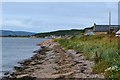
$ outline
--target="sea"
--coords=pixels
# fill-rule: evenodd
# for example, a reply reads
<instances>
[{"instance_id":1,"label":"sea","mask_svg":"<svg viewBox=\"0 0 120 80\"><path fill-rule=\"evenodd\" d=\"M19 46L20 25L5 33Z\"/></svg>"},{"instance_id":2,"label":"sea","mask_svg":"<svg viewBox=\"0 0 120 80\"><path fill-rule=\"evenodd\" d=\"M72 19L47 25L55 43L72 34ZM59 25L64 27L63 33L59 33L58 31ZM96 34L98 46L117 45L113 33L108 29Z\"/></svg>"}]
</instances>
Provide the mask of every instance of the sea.
<instances>
[{"instance_id":1,"label":"sea","mask_svg":"<svg viewBox=\"0 0 120 80\"><path fill-rule=\"evenodd\" d=\"M18 62L25 61L23 60L28 59L30 58L35 54L37 54L32 52L38 49L40 49L40 46L37 46L35 45L42 42L47 39L41 38L2 38L2 41L0 46L2 49L1 48L1 52L0 56L1 54L0 61L0 77L3 76L4 73L7 72L12 72L14 70L14 66L19 66Z\"/></svg>"}]
</instances>

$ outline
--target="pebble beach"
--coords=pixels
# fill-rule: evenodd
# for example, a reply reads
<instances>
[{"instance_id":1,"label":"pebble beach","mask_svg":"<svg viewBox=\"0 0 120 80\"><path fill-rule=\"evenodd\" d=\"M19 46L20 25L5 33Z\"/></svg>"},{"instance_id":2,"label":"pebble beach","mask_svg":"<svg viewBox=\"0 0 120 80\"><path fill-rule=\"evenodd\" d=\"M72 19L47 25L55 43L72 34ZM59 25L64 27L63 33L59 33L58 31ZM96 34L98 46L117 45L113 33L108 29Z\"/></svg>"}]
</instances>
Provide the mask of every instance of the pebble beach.
<instances>
[{"instance_id":1,"label":"pebble beach","mask_svg":"<svg viewBox=\"0 0 120 80\"><path fill-rule=\"evenodd\" d=\"M2 80L13 80L17 79L24 80L31 80L44 79L68 79L72 78L81 79L88 79L94 78L103 79L105 78L103 74L96 74L92 72L92 67L96 64L92 61L86 60L83 54L85 54L84 53L76 51L72 49L66 50L59 45L59 43L55 42L52 40L46 40L39 44L36 45L41 47L41 49L35 51L36 53L35 55L31 57L31 58L19 63L22 66L16 66L14 67L15 71L11 73L6 73Z\"/></svg>"}]
</instances>

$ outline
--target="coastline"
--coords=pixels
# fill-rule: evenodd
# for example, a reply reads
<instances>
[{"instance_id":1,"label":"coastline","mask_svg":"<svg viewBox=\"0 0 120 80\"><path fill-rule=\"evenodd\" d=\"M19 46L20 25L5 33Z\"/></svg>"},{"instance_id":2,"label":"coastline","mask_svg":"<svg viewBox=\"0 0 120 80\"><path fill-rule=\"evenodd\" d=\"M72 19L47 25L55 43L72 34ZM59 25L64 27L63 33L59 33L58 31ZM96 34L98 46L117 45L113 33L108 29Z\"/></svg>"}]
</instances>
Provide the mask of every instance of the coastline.
<instances>
[{"instance_id":1,"label":"coastline","mask_svg":"<svg viewBox=\"0 0 120 80\"><path fill-rule=\"evenodd\" d=\"M92 73L92 67L95 65L93 61L86 60L84 56L82 55L85 53L75 51L71 49L70 50L66 50L59 45L59 43L55 42L52 40L45 40L47 41L43 41L41 44L37 44L39 47L40 45L42 49L41 50L37 50L35 55L34 55L29 59L19 63L21 65L20 67L16 66L14 67L15 71L16 72L10 73L12 74L6 73L6 77L5 75L2 80L6 80L21 79L30 79L35 80L41 78L50 78L54 79L63 78L103 78L105 77L101 74L98 74Z\"/></svg>"}]
</instances>

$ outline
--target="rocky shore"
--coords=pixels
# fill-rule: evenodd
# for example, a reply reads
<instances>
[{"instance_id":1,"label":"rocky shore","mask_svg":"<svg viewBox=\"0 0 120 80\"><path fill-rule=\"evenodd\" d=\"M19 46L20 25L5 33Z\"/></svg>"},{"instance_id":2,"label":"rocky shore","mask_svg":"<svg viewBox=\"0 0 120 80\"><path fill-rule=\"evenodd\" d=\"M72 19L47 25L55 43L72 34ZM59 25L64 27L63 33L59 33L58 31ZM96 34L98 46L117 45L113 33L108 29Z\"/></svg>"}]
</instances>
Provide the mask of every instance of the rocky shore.
<instances>
[{"instance_id":1,"label":"rocky shore","mask_svg":"<svg viewBox=\"0 0 120 80\"><path fill-rule=\"evenodd\" d=\"M82 55L85 53L75 51L71 49L70 50L66 50L60 46L57 42L55 42L52 40L47 40L37 45L42 47L40 48L43 48L34 52L38 52L30 59L29 59L19 63L22 66L14 66L15 72L8 74L10 73L6 73L6 75L1 79L4 80L31 80L54 79L62 79L79 78L81 80L81 79L96 78L100 78L104 79L104 75L102 74L96 74L92 73L92 67L95 65L93 61L86 60L84 56Z\"/></svg>"}]
</instances>

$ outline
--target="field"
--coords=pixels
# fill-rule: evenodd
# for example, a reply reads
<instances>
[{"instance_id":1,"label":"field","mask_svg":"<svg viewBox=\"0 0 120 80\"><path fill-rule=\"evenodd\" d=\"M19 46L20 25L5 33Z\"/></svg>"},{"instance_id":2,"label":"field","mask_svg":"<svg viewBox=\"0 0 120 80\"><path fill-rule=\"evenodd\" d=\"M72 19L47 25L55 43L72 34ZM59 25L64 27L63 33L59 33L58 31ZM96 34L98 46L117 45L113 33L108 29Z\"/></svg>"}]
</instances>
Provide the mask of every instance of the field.
<instances>
[{"instance_id":1,"label":"field","mask_svg":"<svg viewBox=\"0 0 120 80\"><path fill-rule=\"evenodd\" d=\"M119 41L120 43L120 38L116 37L111 35L112 36L106 35L101 35L85 36L78 35L74 36L70 39L55 39L55 41L59 42L61 46L65 48L66 49L73 49L84 53L84 55L88 60L92 60L96 63L94 67L93 68L93 73L102 73L104 74L106 78L120 78L120 49L119 51L120 47Z\"/></svg>"}]
</instances>

